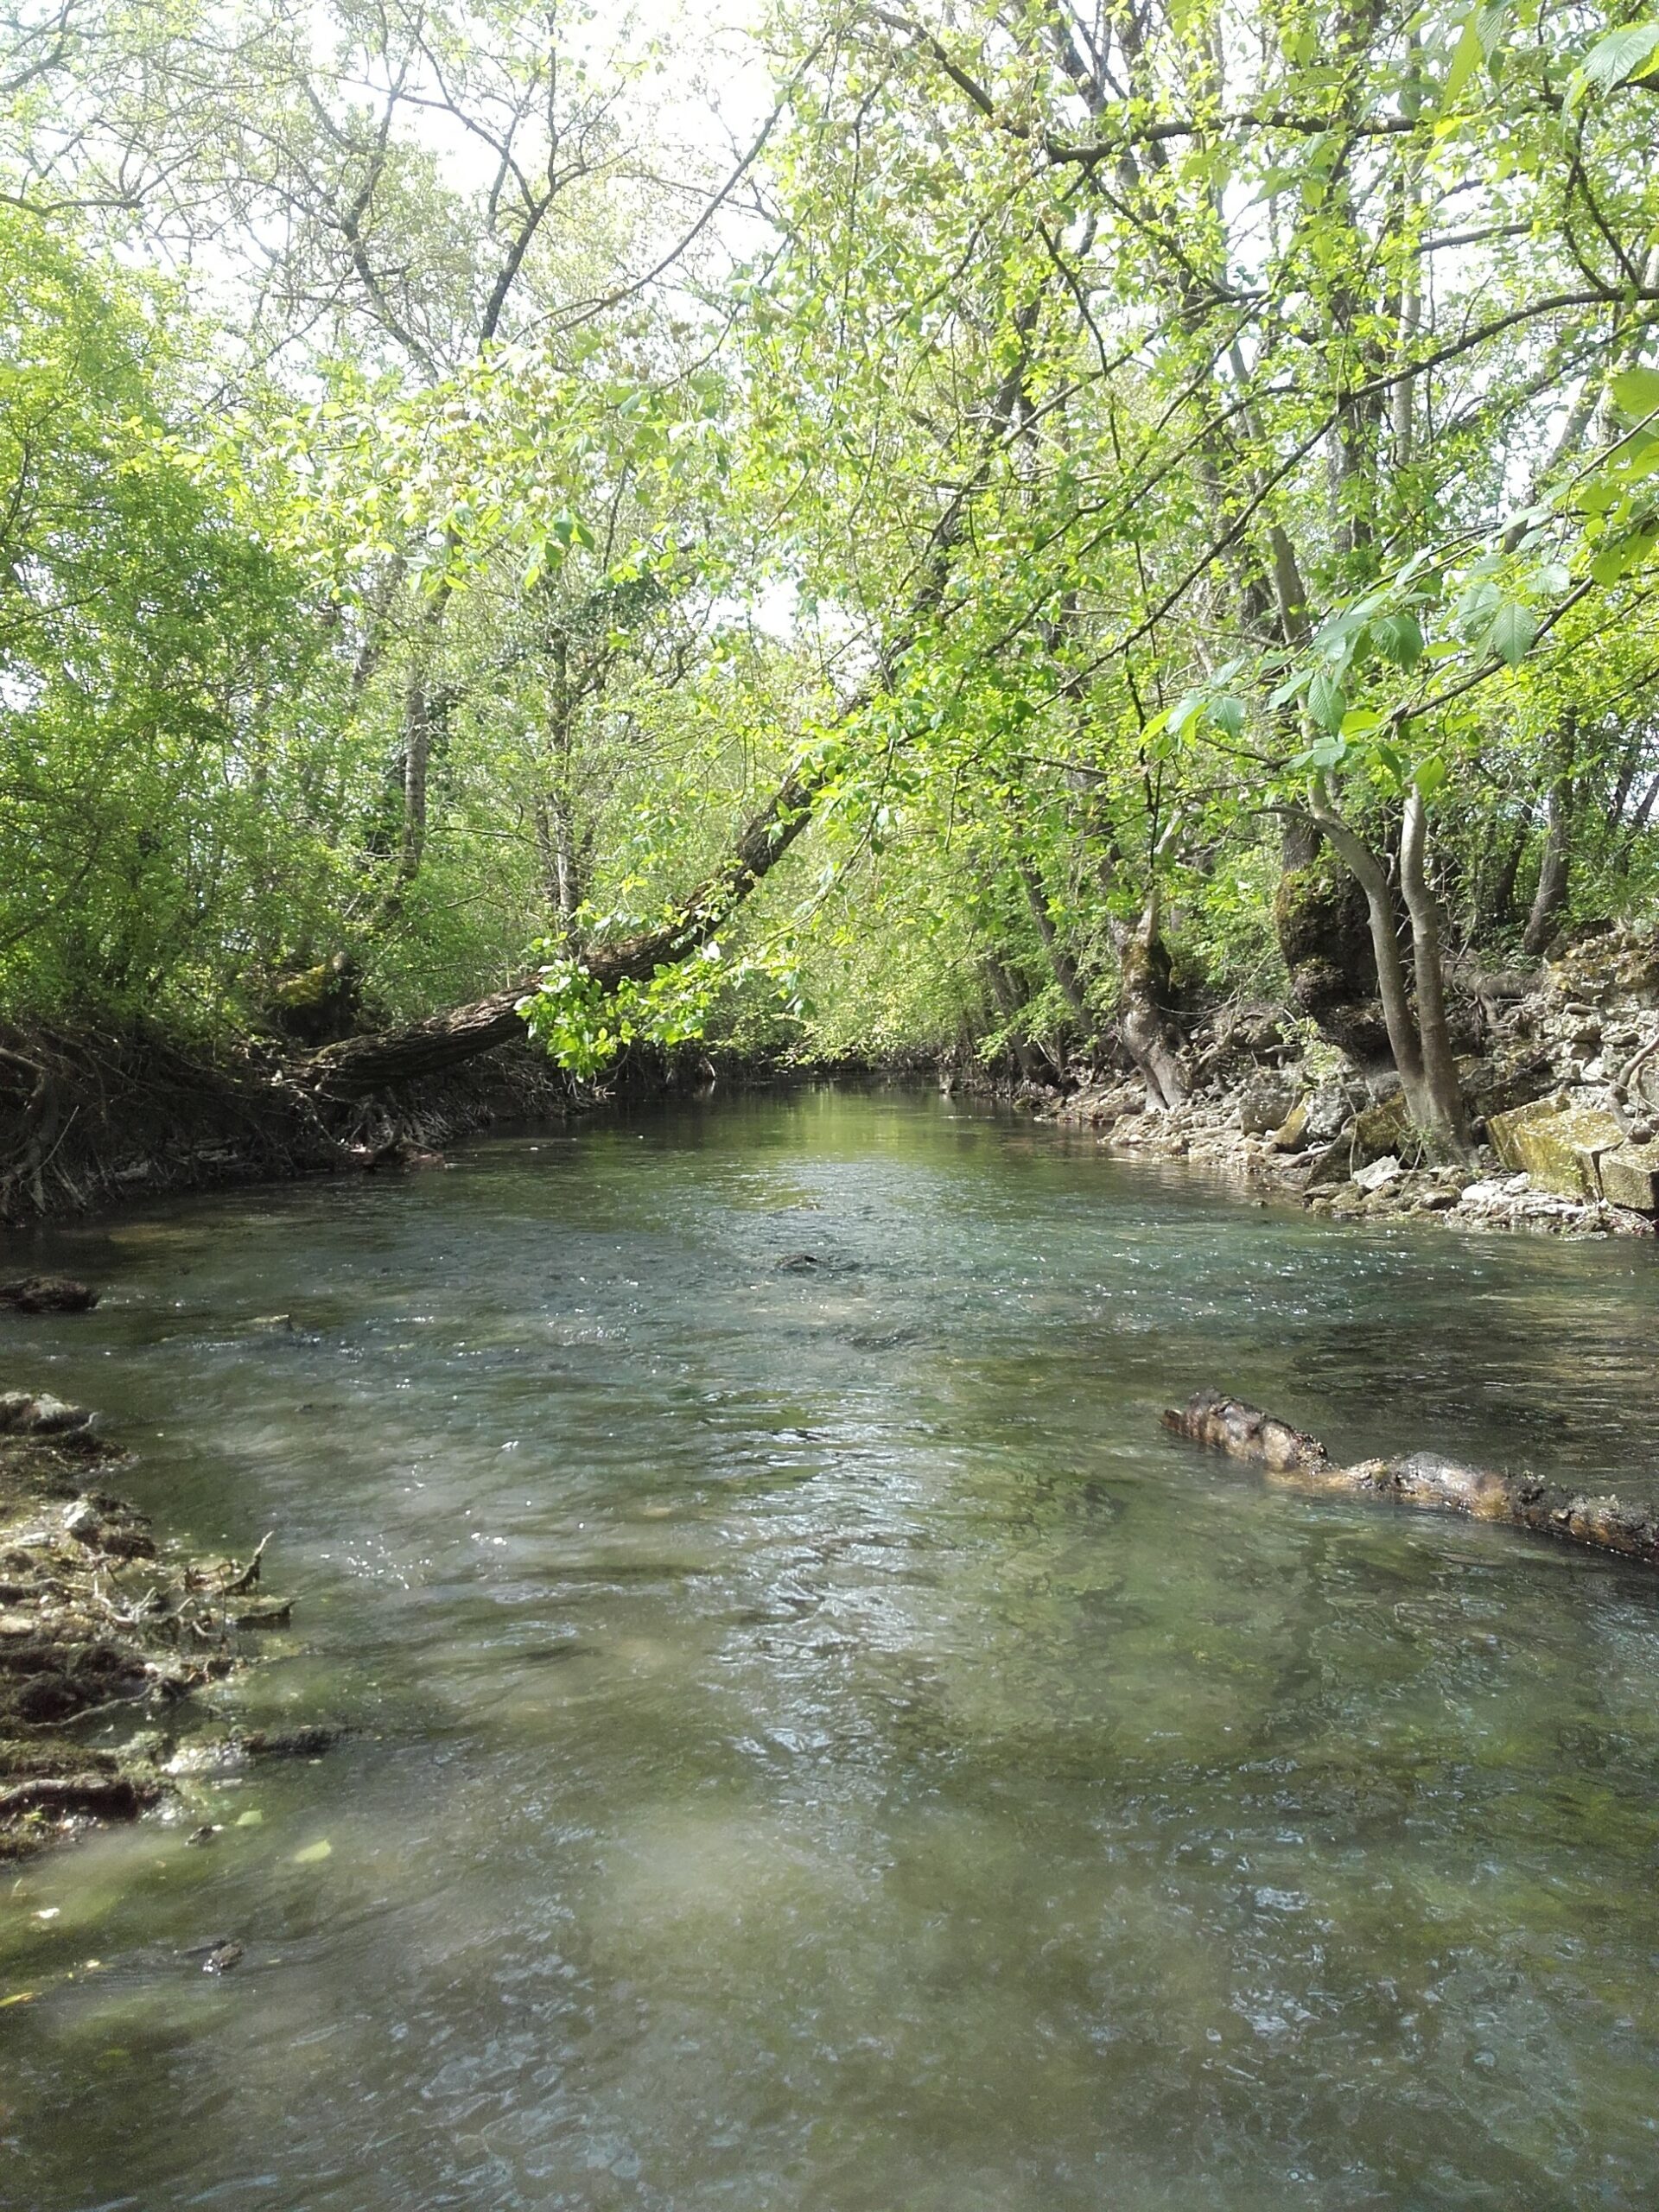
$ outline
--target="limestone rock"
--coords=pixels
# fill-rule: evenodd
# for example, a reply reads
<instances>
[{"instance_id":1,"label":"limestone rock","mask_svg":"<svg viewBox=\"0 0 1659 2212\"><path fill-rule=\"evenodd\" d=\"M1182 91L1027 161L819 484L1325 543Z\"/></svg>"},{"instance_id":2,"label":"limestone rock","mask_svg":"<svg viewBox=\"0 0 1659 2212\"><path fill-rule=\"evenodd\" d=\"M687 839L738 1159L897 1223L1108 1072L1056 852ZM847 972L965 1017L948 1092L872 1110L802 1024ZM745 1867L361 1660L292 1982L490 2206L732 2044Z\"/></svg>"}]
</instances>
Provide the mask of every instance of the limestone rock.
<instances>
[{"instance_id":1,"label":"limestone rock","mask_svg":"<svg viewBox=\"0 0 1659 2212\"><path fill-rule=\"evenodd\" d=\"M1244 1135L1264 1135L1280 1127L1291 1109L1295 1096L1293 1088L1284 1081L1261 1076L1245 1086L1240 1096L1240 1125Z\"/></svg>"},{"instance_id":2,"label":"limestone rock","mask_svg":"<svg viewBox=\"0 0 1659 2212\"><path fill-rule=\"evenodd\" d=\"M1362 1165L1377 1161L1395 1152L1408 1133L1409 1122L1403 1093L1363 1109L1355 1119L1352 1146L1354 1160Z\"/></svg>"},{"instance_id":3,"label":"limestone rock","mask_svg":"<svg viewBox=\"0 0 1659 2212\"><path fill-rule=\"evenodd\" d=\"M1601 1194L1597 1164L1600 1155L1624 1145L1624 1131L1614 1116L1601 1108L1569 1105L1558 1095L1490 1118L1489 1136L1501 1162L1510 1169L1524 1171L1543 1189L1572 1198L1595 1197Z\"/></svg>"},{"instance_id":4,"label":"limestone rock","mask_svg":"<svg viewBox=\"0 0 1659 2212\"><path fill-rule=\"evenodd\" d=\"M1296 1153L1308 1142L1308 1125L1310 1116L1310 1100L1304 1096L1294 1105L1281 1125L1270 1133L1268 1142L1273 1150L1282 1153Z\"/></svg>"},{"instance_id":5,"label":"limestone rock","mask_svg":"<svg viewBox=\"0 0 1659 2212\"><path fill-rule=\"evenodd\" d=\"M1351 1179L1357 1189L1369 1194L1379 1192L1400 1179L1404 1172L1398 1158L1391 1154L1382 1157L1357 1171Z\"/></svg>"},{"instance_id":6,"label":"limestone rock","mask_svg":"<svg viewBox=\"0 0 1659 2212\"><path fill-rule=\"evenodd\" d=\"M1597 1161L1601 1194L1611 1204L1641 1212L1659 1212L1659 1141L1639 1145L1625 1142L1599 1154Z\"/></svg>"}]
</instances>

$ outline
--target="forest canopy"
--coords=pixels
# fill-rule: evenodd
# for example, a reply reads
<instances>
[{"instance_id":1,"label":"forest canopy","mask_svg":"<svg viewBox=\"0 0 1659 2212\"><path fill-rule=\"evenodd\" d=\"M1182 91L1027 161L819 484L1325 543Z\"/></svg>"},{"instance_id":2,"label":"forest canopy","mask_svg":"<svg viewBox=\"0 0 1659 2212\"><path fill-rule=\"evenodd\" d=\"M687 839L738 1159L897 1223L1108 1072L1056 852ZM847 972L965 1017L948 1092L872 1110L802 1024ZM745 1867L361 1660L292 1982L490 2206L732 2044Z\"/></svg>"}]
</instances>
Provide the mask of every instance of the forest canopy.
<instances>
[{"instance_id":1,"label":"forest canopy","mask_svg":"<svg viewBox=\"0 0 1659 2212\"><path fill-rule=\"evenodd\" d=\"M1466 1141L1443 1006L1448 976L1539 954L1570 924L1650 905L1658 861L1659 15L1575 5L831 5L794 0L706 26L518 0L28 1L5 9L0 53L0 1000L10 1021L162 1020L182 1034L384 1028L505 992L567 1067L596 1073L636 1035L819 1055L963 1051L1032 1065L1114 1049L1170 1104L1185 1090L1182 1009L1229 995L1269 996L1358 1061L1392 1060L1420 1127Z\"/></svg>"}]
</instances>

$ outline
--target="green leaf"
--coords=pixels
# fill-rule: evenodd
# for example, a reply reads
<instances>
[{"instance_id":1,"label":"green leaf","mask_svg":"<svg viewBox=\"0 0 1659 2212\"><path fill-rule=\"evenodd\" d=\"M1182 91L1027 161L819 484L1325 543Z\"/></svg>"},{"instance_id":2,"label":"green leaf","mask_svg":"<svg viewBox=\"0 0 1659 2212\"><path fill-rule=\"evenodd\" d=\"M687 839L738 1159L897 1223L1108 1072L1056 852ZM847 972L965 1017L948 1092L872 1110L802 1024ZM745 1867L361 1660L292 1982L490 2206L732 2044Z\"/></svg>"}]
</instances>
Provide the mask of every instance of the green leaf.
<instances>
[{"instance_id":1,"label":"green leaf","mask_svg":"<svg viewBox=\"0 0 1659 2212\"><path fill-rule=\"evenodd\" d=\"M1347 710L1347 702L1339 681L1331 671L1322 669L1315 671L1308 686L1306 703L1309 715L1319 727L1329 732L1338 731Z\"/></svg>"},{"instance_id":2,"label":"green leaf","mask_svg":"<svg viewBox=\"0 0 1659 2212\"><path fill-rule=\"evenodd\" d=\"M303 1866L319 1863L332 1856L332 1845L327 1840L321 1840L293 1854L293 1864Z\"/></svg>"},{"instance_id":3,"label":"green leaf","mask_svg":"<svg viewBox=\"0 0 1659 2212\"><path fill-rule=\"evenodd\" d=\"M1591 48L1568 86L1567 102L1569 108L1582 100L1591 91L1609 92L1642 72L1659 50L1659 20L1620 28L1605 36Z\"/></svg>"},{"instance_id":4,"label":"green leaf","mask_svg":"<svg viewBox=\"0 0 1659 2212\"><path fill-rule=\"evenodd\" d=\"M1616 374L1610 379L1609 389L1615 409L1630 422L1640 422L1659 410L1659 369L1648 366L1636 366Z\"/></svg>"},{"instance_id":5,"label":"green leaf","mask_svg":"<svg viewBox=\"0 0 1659 2212\"><path fill-rule=\"evenodd\" d=\"M1225 696L1211 701L1209 710L1211 721L1229 737L1236 740L1242 733L1245 720L1245 709L1243 702L1235 696Z\"/></svg>"},{"instance_id":6,"label":"green leaf","mask_svg":"<svg viewBox=\"0 0 1659 2212\"><path fill-rule=\"evenodd\" d=\"M1414 668L1423 655L1425 640L1416 616L1408 611L1382 616L1370 626L1370 635L1378 652L1390 664L1408 671Z\"/></svg>"},{"instance_id":7,"label":"green leaf","mask_svg":"<svg viewBox=\"0 0 1659 2212\"><path fill-rule=\"evenodd\" d=\"M1480 12L1478 9L1471 13L1465 22L1452 56L1438 105L1442 115L1452 105L1479 66L1484 57L1479 29Z\"/></svg>"},{"instance_id":8,"label":"green leaf","mask_svg":"<svg viewBox=\"0 0 1659 2212\"><path fill-rule=\"evenodd\" d=\"M1477 34L1483 54L1489 61L1500 46L1510 11L1506 0L1491 0L1491 3L1482 7L1475 17Z\"/></svg>"},{"instance_id":9,"label":"green leaf","mask_svg":"<svg viewBox=\"0 0 1659 2212\"><path fill-rule=\"evenodd\" d=\"M1639 524L1609 539L1598 550L1591 563L1591 575L1599 585L1610 587L1647 560L1659 540L1659 518L1649 517Z\"/></svg>"},{"instance_id":10,"label":"green leaf","mask_svg":"<svg viewBox=\"0 0 1659 2212\"><path fill-rule=\"evenodd\" d=\"M1514 669L1525 657L1537 635L1538 621L1530 609L1516 601L1508 601L1497 613L1484 640L1486 651Z\"/></svg>"},{"instance_id":11,"label":"green leaf","mask_svg":"<svg viewBox=\"0 0 1659 2212\"><path fill-rule=\"evenodd\" d=\"M1446 761L1440 756L1434 754L1419 764L1413 775L1413 781L1419 793L1426 799L1431 798L1446 782L1449 772Z\"/></svg>"}]
</instances>

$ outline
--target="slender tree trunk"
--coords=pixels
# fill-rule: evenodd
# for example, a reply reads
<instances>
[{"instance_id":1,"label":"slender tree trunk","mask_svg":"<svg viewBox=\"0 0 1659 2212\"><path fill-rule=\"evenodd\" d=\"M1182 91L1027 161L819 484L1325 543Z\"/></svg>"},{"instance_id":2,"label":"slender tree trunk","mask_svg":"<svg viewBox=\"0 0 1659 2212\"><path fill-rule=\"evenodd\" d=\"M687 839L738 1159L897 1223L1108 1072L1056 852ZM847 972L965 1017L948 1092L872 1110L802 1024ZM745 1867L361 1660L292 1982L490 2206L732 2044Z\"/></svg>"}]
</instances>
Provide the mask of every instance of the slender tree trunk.
<instances>
[{"instance_id":1,"label":"slender tree trunk","mask_svg":"<svg viewBox=\"0 0 1659 2212\"><path fill-rule=\"evenodd\" d=\"M1538 881L1523 937L1523 950L1533 957L1541 953L1552 937L1567 903L1569 887L1572 800L1576 753L1576 722L1571 711L1563 715L1554 749L1548 798L1546 831Z\"/></svg>"},{"instance_id":2,"label":"slender tree trunk","mask_svg":"<svg viewBox=\"0 0 1659 2212\"><path fill-rule=\"evenodd\" d=\"M428 795L435 706L423 671L418 670L411 677L405 699L404 771L404 808L398 874L404 882L412 881L419 873L423 858L428 817Z\"/></svg>"},{"instance_id":3,"label":"slender tree trunk","mask_svg":"<svg viewBox=\"0 0 1659 2212\"><path fill-rule=\"evenodd\" d=\"M1402 833L1402 887L1411 922L1418 1008L1414 1015L1400 949L1391 887L1382 859L1338 812L1324 777L1313 780L1311 803L1314 819L1365 893L1385 1024L1411 1120L1433 1150L1462 1158L1472 1149L1447 1028L1438 909L1424 871L1425 809L1415 791L1408 798Z\"/></svg>"},{"instance_id":4,"label":"slender tree trunk","mask_svg":"<svg viewBox=\"0 0 1659 2212\"><path fill-rule=\"evenodd\" d=\"M1401 878L1412 931L1418 1029L1430 1118L1424 1126L1437 1147L1461 1159L1471 1158L1474 1147L1452 1046L1446 1011L1442 952L1443 924L1440 902L1427 880L1426 864L1427 810L1421 795L1414 789L1405 801L1401 847Z\"/></svg>"},{"instance_id":5,"label":"slender tree trunk","mask_svg":"<svg viewBox=\"0 0 1659 2212\"><path fill-rule=\"evenodd\" d=\"M1481 914L1488 927L1500 929L1510 922L1514 916L1516 887L1531 824L1530 813L1522 816L1498 856L1497 868L1489 888L1484 891L1480 901Z\"/></svg>"},{"instance_id":6,"label":"slender tree trunk","mask_svg":"<svg viewBox=\"0 0 1659 2212\"><path fill-rule=\"evenodd\" d=\"M1049 910L1046 894L1036 869L1023 855L1016 862L1027 901L1055 978L1086 1039L1092 1031L1092 1021L1076 962L1059 937Z\"/></svg>"}]
</instances>

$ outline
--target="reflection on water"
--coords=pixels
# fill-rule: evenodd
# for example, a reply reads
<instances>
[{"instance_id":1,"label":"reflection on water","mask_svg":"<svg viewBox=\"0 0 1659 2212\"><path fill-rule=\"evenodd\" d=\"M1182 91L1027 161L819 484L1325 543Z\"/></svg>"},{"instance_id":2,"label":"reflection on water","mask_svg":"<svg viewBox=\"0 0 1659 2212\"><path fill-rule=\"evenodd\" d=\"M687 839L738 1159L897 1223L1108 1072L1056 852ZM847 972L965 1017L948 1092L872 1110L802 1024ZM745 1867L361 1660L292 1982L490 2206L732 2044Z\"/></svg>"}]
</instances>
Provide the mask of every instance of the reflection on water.
<instances>
[{"instance_id":1,"label":"reflection on water","mask_svg":"<svg viewBox=\"0 0 1659 2212\"><path fill-rule=\"evenodd\" d=\"M447 1175L238 1196L40 1242L23 1256L97 1275L111 1295L89 1319L5 1323L8 1367L106 1409L144 1453L127 1487L199 1541L243 1547L272 1527L279 1582L303 1589L300 1633L238 1695L267 1717L336 1712L365 1732L334 1757L215 1784L213 1846L154 1822L29 1867L0 1891L0 1995L37 1993L0 2012L0 2205L25 2209L735 2212L1283 2212L1283 2208L1649 2208L1657 2197L1659 1580L1494 1529L1279 1495L1159 1435L1158 1405L1209 1380L1262 1397L1346 1449L1430 1445L1659 1497L1652 1253L1332 1228L1213 1198L1178 1173L1105 1163L1091 1145L917 1098L816 1094L478 1145ZM180 1951L225 1934L246 1955L222 1980Z\"/></svg>"}]
</instances>

